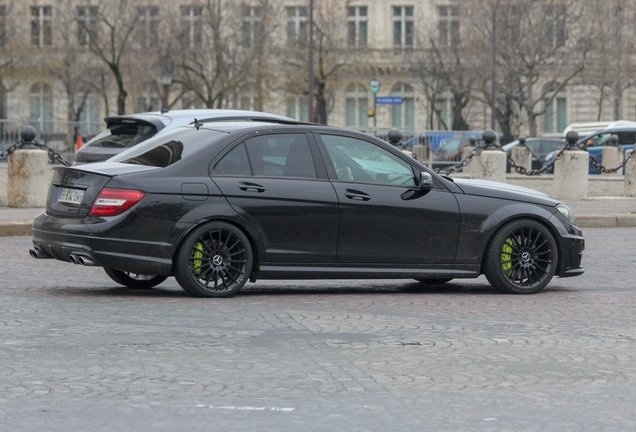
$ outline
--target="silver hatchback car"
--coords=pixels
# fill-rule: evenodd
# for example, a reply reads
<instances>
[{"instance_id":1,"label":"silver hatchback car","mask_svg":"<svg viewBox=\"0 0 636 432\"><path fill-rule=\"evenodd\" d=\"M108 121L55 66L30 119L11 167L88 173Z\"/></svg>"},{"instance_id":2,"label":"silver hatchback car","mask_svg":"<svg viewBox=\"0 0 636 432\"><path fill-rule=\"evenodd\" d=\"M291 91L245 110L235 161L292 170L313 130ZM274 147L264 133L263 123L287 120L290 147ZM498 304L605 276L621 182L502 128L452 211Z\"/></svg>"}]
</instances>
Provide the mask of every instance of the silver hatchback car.
<instances>
[{"instance_id":1,"label":"silver hatchback car","mask_svg":"<svg viewBox=\"0 0 636 432\"><path fill-rule=\"evenodd\" d=\"M105 118L107 128L89 141L76 152L75 159L76 163L86 163L103 161L158 134L166 132L178 127L194 123L195 119L201 123L206 123L220 121L251 121L285 123L297 124L298 122L290 118L273 114L253 111L241 110L209 109L194 109L190 110L180 110L148 112Z\"/></svg>"}]
</instances>

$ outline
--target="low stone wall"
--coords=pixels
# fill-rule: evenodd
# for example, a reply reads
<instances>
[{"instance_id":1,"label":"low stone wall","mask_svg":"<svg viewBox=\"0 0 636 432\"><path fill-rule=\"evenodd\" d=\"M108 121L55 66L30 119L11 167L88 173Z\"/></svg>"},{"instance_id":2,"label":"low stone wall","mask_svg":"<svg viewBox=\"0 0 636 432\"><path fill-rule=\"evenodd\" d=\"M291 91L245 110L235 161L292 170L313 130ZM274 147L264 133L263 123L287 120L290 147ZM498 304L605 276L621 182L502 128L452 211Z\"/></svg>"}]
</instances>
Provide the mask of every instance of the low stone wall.
<instances>
[{"instance_id":1,"label":"low stone wall","mask_svg":"<svg viewBox=\"0 0 636 432\"><path fill-rule=\"evenodd\" d=\"M607 196L624 196L624 176L590 175L588 181L588 197ZM509 174L505 177L507 183L525 187L541 191L549 195L553 196L553 175L545 174L540 176L532 177L515 174ZM0 163L0 206L7 206L7 163ZM42 187L47 189L52 177L52 169L47 170L47 175L42 181ZM453 177L470 178L468 174L457 173L452 175Z\"/></svg>"}]
</instances>

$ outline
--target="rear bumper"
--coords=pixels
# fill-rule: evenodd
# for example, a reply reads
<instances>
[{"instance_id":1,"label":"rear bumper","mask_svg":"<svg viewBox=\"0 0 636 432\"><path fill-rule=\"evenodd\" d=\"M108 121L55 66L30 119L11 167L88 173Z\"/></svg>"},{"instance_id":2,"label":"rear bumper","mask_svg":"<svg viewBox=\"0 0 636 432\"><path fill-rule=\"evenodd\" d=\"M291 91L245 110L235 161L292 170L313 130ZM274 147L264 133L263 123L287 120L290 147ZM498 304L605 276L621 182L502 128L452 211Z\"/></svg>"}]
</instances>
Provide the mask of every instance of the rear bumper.
<instances>
[{"instance_id":1,"label":"rear bumper","mask_svg":"<svg viewBox=\"0 0 636 432\"><path fill-rule=\"evenodd\" d=\"M131 236L130 225L130 218L140 218L136 215L129 214L107 219L102 218L94 223L86 223L86 219L63 219L43 213L35 218L33 230L33 245L37 250L42 252L44 256L67 262L74 262L72 257L82 256L92 261L96 265L141 274L171 275L172 269L172 260L175 249L173 242L156 240L162 237L169 238L174 225L159 221L136 221L135 226L146 226L143 230L147 235L148 229L155 232L154 241L143 239L144 234L139 232Z\"/></svg>"}]
</instances>

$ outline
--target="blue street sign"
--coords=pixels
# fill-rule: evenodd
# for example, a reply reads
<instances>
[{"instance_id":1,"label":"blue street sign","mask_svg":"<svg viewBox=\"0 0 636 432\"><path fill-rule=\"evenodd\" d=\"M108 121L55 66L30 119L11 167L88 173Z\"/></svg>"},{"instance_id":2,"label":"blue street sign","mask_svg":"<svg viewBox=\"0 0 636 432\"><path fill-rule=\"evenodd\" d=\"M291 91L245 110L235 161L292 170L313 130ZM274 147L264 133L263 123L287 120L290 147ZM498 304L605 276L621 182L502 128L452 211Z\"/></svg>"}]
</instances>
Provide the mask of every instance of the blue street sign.
<instances>
[{"instance_id":1,"label":"blue street sign","mask_svg":"<svg viewBox=\"0 0 636 432\"><path fill-rule=\"evenodd\" d=\"M401 97L391 96L388 96L384 97L377 97L376 99L376 103L379 104L389 104L393 105L402 104L403 102L403 98Z\"/></svg>"}]
</instances>

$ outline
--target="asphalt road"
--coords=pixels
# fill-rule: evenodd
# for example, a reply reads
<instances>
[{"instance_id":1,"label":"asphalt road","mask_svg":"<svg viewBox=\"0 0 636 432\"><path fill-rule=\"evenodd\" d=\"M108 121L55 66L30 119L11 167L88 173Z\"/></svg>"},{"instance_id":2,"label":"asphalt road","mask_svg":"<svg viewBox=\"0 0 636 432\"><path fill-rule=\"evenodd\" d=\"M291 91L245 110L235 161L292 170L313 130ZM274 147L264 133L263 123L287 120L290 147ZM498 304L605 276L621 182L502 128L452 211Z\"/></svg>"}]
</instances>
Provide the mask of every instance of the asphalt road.
<instances>
[{"instance_id":1,"label":"asphalt road","mask_svg":"<svg viewBox=\"0 0 636 432\"><path fill-rule=\"evenodd\" d=\"M544 292L530 296L501 295L490 288L484 278L431 287L409 281L259 282L247 285L240 296L230 299L200 299L187 296L171 278L154 290L133 291L118 287L100 270L48 260L36 261L28 257L29 237L0 237L0 431L125 431L247 431L405 431L410 430L461 431L623 431L636 429L636 271L636 228L586 229L585 276L554 280Z\"/></svg>"}]
</instances>

